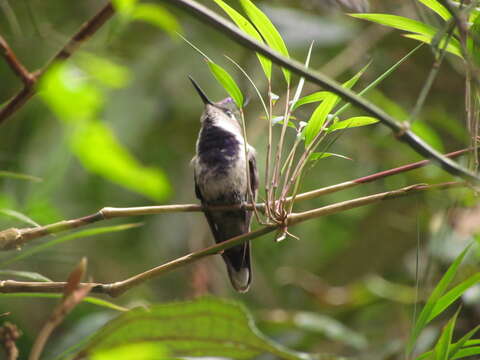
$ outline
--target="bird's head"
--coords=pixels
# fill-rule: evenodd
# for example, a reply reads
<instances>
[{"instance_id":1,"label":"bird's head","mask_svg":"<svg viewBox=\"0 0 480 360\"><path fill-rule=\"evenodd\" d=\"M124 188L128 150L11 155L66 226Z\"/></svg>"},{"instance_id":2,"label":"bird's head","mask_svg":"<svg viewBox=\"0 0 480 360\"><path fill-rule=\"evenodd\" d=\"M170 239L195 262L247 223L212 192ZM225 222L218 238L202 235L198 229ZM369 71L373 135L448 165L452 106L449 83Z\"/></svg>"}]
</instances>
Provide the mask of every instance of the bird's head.
<instances>
[{"instance_id":1,"label":"bird's head","mask_svg":"<svg viewBox=\"0 0 480 360\"><path fill-rule=\"evenodd\" d=\"M232 98L228 97L218 102L212 102L192 77L189 77L193 85L203 102L205 106L204 111L201 117L201 122L210 121L214 123L229 123L234 124L239 127L239 117L240 113L238 108Z\"/></svg>"}]
</instances>

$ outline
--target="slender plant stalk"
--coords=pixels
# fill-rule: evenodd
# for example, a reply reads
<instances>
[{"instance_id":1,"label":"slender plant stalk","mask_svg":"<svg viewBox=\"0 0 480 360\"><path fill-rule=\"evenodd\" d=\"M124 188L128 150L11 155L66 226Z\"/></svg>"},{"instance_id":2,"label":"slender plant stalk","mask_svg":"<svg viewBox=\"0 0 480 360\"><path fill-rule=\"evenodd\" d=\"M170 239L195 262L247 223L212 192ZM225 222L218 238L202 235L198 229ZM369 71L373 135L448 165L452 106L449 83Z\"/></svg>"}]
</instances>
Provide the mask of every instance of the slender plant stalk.
<instances>
[{"instance_id":1,"label":"slender plant stalk","mask_svg":"<svg viewBox=\"0 0 480 360\"><path fill-rule=\"evenodd\" d=\"M275 161L273 175L272 180L272 184L271 182L273 195L276 199L276 192L279 185L280 179L280 174L281 164L283 152L283 148L285 140L286 130L288 126L289 118L289 112L290 106L289 108L290 94L290 87L288 86L287 88L284 113L283 124L279 140L277 145Z\"/></svg>"},{"instance_id":2,"label":"slender plant stalk","mask_svg":"<svg viewBox=\"0 0 480 360\"><path fill-rule=\"evenodd\" d=\"M344 100L365 111L372 116L378 118L380 122L392 130L396 139L406 143L419 154L427 158L436 159L438 165L451 174L462 178L476 184L480 184L480 179L477 175L460 165L443 156L420 138L403 124L367 100L359 96L349 89L343 88L340 84L324 75L305 67L302 63L285 57L274 50L247 35L231 23L209 9L193 0L164 0L172 5L183 9L203 23L215 28L231 38L237 43L263 55L279 65L303 77L307 80L323 87L328 91L335 93Z\"/></svg>"},{"instance_id":3,"label":"slender plant stalk","mask_svg":"<svg viewBox=\"0 0 480 360\"><path fill-rule=\"evenodd\" d=\"M265 186L266 200L266 212L268 219L274 219L272 210L274 206L274 200L272 197L270 182L270 172L271 152L273 139L272 130L273 107L272 90L272 85L270 79L268 82L268 92L269 106L267 119L268 133L267 153L266 158Z\"/></svg>"},{"instance_id":4,"label":"slender plant stalk","mask_svg":"<svg viewBox=\"0 0 480 360\"><path fill-rule=\"evenodd\" d=\"M18 229L16 228L9 228L0 232L0 251L10 250L19 248L29 241L49 235L82 227L101 221L115 218L137 216L154 215L168 213L193 212L200 212L206 209L200 205L194 204L184 204L180 205L173 205L151 206L120 208L105 207L93 214L78 218L59 222L39 227ZM405 165L348 181L307 192L299 194L295 197L289 197L285 199L285 203L292 203L295 201L302 201L314 199L329 194L398 174L423 167L432 163L428 160L424 160ZM228 206L214 206L208 207L208 209L218 211L229 211L242 208L238 205L230 205ZM460 156L471 151L471 149L463 149L444 155L453 158ZM257 209L261 211L267 211L266 204L256 204ZM252 209L250 204L247 208Z\"/></svg>"},{"instance_id":5,"label":"slender plant stalk","mask_svg":"<svg viewBox=\"0 0 480 360\"><path fill-rule=\"evenodd\" d=\"M275 224L266 226L254 231L238 236L226 241L189 254L121 281L106 284L100 283L85 283L80 285L91 287L91 291L95 293L103 293L112 296L117 296L121 295L130 289L143 283L148 280L159 276L210 255L219 254L227 249L240 244L246 241L255 239L279 229L284 224ZM411 195L430 190L438 190L468 186L466 182L448 182L434 185L420 184L414 185L391 191L361 197L299 213L293 213L289 215L286 222L287 226L293 226L308 220L329 215L399 197ZM0 281L0 293L39 292L63 292L68 283L64 282L24 282L9 280Z\"/></svg>"}]
</instances>

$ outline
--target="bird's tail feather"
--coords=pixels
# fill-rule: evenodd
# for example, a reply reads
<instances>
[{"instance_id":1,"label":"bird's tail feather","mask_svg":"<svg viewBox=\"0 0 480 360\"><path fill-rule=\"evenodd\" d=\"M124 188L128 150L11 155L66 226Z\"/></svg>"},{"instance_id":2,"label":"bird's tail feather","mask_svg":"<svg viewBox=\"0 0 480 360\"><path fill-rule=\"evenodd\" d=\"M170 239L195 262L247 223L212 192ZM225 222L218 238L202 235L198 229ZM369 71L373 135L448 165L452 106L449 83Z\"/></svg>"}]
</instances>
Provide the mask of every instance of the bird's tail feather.
<instances>
[{"instance_id":1,"label":"bird's tail feather","mask_svg":"<svg viewBox=\"0 0 480 360\"><path fill-rule=\"evenodd\" d=\"M231 283L235 290L242 293L248 291L251 281L252 274L251 270L250 257L250 244L246 243L227 250L224 252L223 257L226 264L228 273Z\"/></svg>"}]
</instances>

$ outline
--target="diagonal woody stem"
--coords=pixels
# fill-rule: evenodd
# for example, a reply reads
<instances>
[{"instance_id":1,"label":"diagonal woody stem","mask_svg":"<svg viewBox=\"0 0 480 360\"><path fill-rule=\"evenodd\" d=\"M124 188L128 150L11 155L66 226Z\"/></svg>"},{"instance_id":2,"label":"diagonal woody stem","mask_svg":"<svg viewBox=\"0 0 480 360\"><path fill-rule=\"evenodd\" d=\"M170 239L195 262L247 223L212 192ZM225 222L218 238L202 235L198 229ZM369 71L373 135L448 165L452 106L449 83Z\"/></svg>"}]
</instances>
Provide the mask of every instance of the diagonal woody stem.
<instances>
[{"instance_id":1,"label":"diagonal woody stem","mask_svg":"<svg viewBox=\"0 0 480 360\"><path fill-rule=\"evenodd\" d=\"M177 205L150 206L121 208L106 207L93 214L78 218L59 222L39 227L18 229L13 227L0 232L0 251L10 250L19 248L29 241L49 235L89 225L99 221L122 217L150 215L167 213L190 212L200 212L205 209L200 205L194 204L183 204ZM291 197L286 198L285 202L310 200L322 196L394 175L423 167L431 163L428 159L420 161L359 178L296 195L294 199ZM463 149L445 155L445 156L454 158L471 151L471 149ZM218 211L237 209L240 205L234 206L217 206L208 208ZM261 211L267 210L265 204L256 204L257 209ZM251 210L253 206L249 204L245 206Z\"/></svg>"},{"instance_id":2,"label":"diagonal woody stem","mask_svg":"<svg viewBox=\"0 0 480 360\"><path fill-rule=\"evenodd\" d=\"M211 255L219 254L224 250L242 243L246 241L255 239L279 229L284 224L275 224L266 226L257 230L235 237L229 240L186 255L121 281L107 284L99 283L86 283L82 285L91 287L91 291L97 293L103 293L114 297L121 295L130 289L143 283L148 280L159 276L185 265ZM420 184L414 185L395 190L362 197L326 206L300 213L293 213L288 216L287 221L287 226L293 226L308 220L376 203L387 200L431 190L437 190L468 186L463 182L448 182L434 185ZM10 280L0 281L0 293L37 292L63 292L67 283L63 282L23 282Z\"/></svg>"},{"instance_id":3,"label":"diagonal woody stem","mask_svg":"<svg viewBox=\"0 0 480 360\"><path fill-rule=\"evenodd\" d=\"M78 31L70 39L45 66L41 69L32 73L27 70L17 59L5 40L0 35L0 47L7 62L12 69L23 81L24 87L3 106L0 110L0 125L2 125L6 120L27 103L30 98L34 95L36 91L35 86L38 80L54 63L68 59L79 47L99 30L114 14L114 9L112 4L109 2L103 6L99 12L88 21L82 25Z\"/></svg>"}]
</instances>

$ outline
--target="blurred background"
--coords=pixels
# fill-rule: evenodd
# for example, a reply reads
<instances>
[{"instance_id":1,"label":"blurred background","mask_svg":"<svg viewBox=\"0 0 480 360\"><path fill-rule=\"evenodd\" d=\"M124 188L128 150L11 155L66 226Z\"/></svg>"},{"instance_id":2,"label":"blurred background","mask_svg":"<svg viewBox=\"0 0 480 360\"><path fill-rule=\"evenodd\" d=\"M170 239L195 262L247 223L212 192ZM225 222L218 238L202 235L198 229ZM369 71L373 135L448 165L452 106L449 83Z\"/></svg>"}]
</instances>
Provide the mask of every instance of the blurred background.
<instances>
[{"instance_id":1,"label":"blurred background","mask_svg":"<svg viewBox=\"0 0 480 360\"><path fill-rule=\"evenodd\" d=\"M253 241L254 282L248 294L238 295L231 288L220 256L203 259L133 289L113 302L126 306L182 300L209 293L239 301L252 311L260 329L286 346L303 351L387 359L403 353L404 342L412 326L417 278L419 286L418 297L424 299L453 258L464 248L478 229L480 211L470 190L451 190L405 197L310 221L288 229L301 240L288 239L275 244L273 234ZM95 117L110 133L112 147L121 144L120 153L132 163L131 177L109 172L107 142L87 142L88 134L78 135L69 120L62 119L62 112L74 111L82 100L74 90L61 111L55 109L55 95L36 96L0 128L0 170L31 175L43 181L34 181L0 177L0 229L31 226L24 221L46 224L91 214L105 206L125 207L158 204L196 203L190 160L194 154L202 105L186 75L192 75L216 102L227 95L212 77L202 57L176 35L142 21L126 22L115 16L69 60L70 70L81 69L81 79L94 88ZM355 90L364 88L418 44L395 31L346 16L348 12L385 12L436 23L437 19L415 1L321 1L319 0L257 2L283 35L292 57L304 62L310 42L314 41L311 66L343 83L371 61ZM111 220L91 227L141 223L139 227L66 241L18 261L10 261L21 253L13 251L0 254L3 269L37 272L55 281L63 281L82 256L88 257L88 275L96 282L115 282L213 243L202 213L182 213ZM20 1L0 1L0 32L29 70L41 68L83 23L100 9L99 1ZM421 159L408 147L397 141L387 129L378 124L344 132L329 150L350 157L352 161L336 158L321 159L305 176L302 192L342 182ZM232 57L245 68L265 95L266 83L255 56L221 34L175 8L167 8L175 18L183 36L232 73L251 100L246 110L249 142L256 147L262 181L267 131L260 104L250 84L223 55ZM458 59L447 56L415 128L434 148L445 153L468 146L464 109L464 77ZM400 120L405 120L413 108L434 61L431 50L425 45L367 97ZM336 202L417 183L450 181L450 175L431 166L297 205L295 211L310 209ZM23 357L55 302L51 299L0 297L0 313L9 312L8 320L18 324L24 334L18 343ZM48 351L54 355L103 324L116 313L87 303L76 308L54 335ZM479 321L478 290L469 292L459 322L459 332L473 328ZM21 88L21 83L4 61L0 61L0 103L4 103ZM442 322L431 325L419 345L428 348L441 327ZM96 61L107 61L117 72L113 82L102 81L102 65ZM285 87L279 70L274 71L273 92L284 97ZM24 251L62 237L63 233L50 238L38 239L25 246ZM478 271L473 258L463 270L468 274ZM307 119L314 107L305 107L295 115ZM320 90L307 83L304 94ZM221 13L212 1L201 2ZM349 115L362 115L357 109L349 109ZM287 141L294 141L293 131Z\"/></svg>"}]
</instances>

